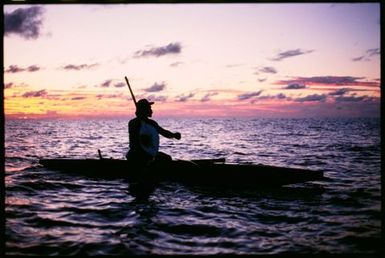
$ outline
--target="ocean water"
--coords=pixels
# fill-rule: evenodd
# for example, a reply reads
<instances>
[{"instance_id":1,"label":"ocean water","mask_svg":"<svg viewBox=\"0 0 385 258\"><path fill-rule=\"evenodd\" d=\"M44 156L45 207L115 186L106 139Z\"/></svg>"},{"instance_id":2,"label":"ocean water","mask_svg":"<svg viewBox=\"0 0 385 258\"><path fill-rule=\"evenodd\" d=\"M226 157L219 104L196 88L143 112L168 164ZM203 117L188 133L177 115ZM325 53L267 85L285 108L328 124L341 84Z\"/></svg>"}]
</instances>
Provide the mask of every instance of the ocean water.
<instances>
[{"instance_id":1,"label":"ocean water","mask_svg":"<svg viewBox=\"0 0 385 258\"><path fill-rule=\"evenodd\" d=\"M176 159L192 159L225 157L228 163L249 163L323 170L328 180L291 185L279 188L247 190L219 189L187 186L176 183L161 183L147 202L137 203L128 192L128 182L124 179L106 180L48 170L37 165L40 158L98 158L97 149L101 150L104 157L122 159L128 149L127 119L91 120L5 120L5 255L165 255L232 254L351 254L378 255L383 241L381 234L381 153L380 119L370 118L350 119L164 119L158 121L162 127L183 133L180 141L161 138L161 150L171 155Z\"/></svg>"}]
</instances>

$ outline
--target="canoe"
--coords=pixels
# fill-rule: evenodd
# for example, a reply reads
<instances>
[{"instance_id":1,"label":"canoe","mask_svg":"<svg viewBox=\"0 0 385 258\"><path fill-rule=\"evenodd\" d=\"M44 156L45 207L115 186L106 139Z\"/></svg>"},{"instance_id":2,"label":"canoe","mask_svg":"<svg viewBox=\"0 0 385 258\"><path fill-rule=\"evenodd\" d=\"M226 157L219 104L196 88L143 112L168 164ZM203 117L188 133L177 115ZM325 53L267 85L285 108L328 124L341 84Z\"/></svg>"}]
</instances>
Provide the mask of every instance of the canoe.
<instances>
[{"instance_id":1,"label":"canoe","mask_svg":"<svg viewBox=\"0 0 385 258\"><path fill-rule=\"evenodd\" d=\"M212 186L239 188L249 188L279 186L304 182L324 180L324 176L323 171L310 170L304 169L250 164L226 164L223 159L212 160L193 160L189 161L183 160L173 160L161 167L154 168L153 174L159 181L173 181L191 185ZM108 178L128 178L140 169L131 166L127 160L113 159L41 159L39 162L42 166L48 169L74 173L93 177Z\"/></svg>"}]
</instances>

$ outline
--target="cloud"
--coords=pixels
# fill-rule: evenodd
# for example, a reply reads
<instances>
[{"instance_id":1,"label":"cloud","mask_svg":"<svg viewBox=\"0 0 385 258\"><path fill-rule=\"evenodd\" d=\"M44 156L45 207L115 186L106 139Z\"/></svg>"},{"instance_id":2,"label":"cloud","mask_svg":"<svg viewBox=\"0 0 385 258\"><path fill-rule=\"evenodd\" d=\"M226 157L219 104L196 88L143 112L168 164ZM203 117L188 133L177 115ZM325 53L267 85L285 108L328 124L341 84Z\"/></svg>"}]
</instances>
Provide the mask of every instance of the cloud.
<instances>
[{"instance_id":1,"label":"cloud","mask_svg":"<svg viewBox=\"0 0 385 258\"><path fill-rule=\"evenodd\" d=\"M243 64L229 64L224 67L228 68L232 68L241 66Z\"/></svg>"},{"instance_id":2,"label":"cloud","mask_svg":"<svg viewBox=\"0 0 385 258\"><path fill-rule=\"evenodd\" d=\"M309 102L318 101L322 101L322 102L326 100L327 96L328 95L322 94L311 94L313 95L304 96L306 97L298 98L294 99L294 101L301 102Z\"/></svg>"},{"instance_id":3,"label":"cloud","mask_svg":"<svg viewBox=\"0 0 385 258\"><path fill-rule=\"evenodd\" d=\"M378 100L378 98L372 97L368 97L367 95L363 96L357 96L351 95L349 96L339 96L334 98L336 102L359 102L363 101L366 102L370 102Z\"/></svg>"},{"instance_id":4,"label":"cloud","mask_svg":"<svg viewBox=\"0 0 385 258\"><path fill-rule=\"evenodd\" d=\"M167 45L160 47L156 47L145 50L140 50L135 52L134 57L136 58L153 56L156 57L158 57L171 54L178 54L180 53L182 48L180 44L181 43L171 43Z\"/></svg>"},{"instance_id":5,"label":"cloud","mask_svg":"<svg viewBox=\"0 0 385 258\"><path fill-rule=\"evenodd\" d=\"M324 85L345 86L347 85L352 86L360 86L375 87L379 87L381 82L377 81L359 81L365 78L364 77L342 76L316 76L314 77L297 77L291 80L282 80L275 83L278 84L294 84L317 85Z\"/></svg>"},{"instance_id":6,"label":"cloud","mask_svg":"<svg viewBox=\"0 0 385 258\"><path fill-rule=\"evenodd\" d=\"M44 12L43 7L39 6L35 6L27 8L19 8L10 13L4 13L4 35L7 36L11 34L15 34L20 36L26 39L37 39L40 35L40 31L42 24L42 16Z\"/></svg>"},{"instance_id":7,"label":"cloud","mask_svg":"<svg viewBox=\"0 0 385 258\"><path fill-rule=\"evenodd\" d=\"M277 73L277 70L273 67L263 67L258 70L258 71L262 73L266 73L275 74ZM257 73L258 75L258 72Z\"/></svg>"},{"instance_id":8,"label":"cloud","mask_svg":"<svg viewBox=\"0 0 385 258\"><path fill-rule=\"evenodd\" d=\"M284 94L282 93L280 93L275 96L277 99L284 99L288 97Z\"/></svg>"},{"instance_id":9,"label":"cloud","mask_svg":"<svg viewBox=\"0 0 385 258\"><path fill-rule=\"evenodd\" d=\"M182 64L184 63L182 62L175 62L171 64L170 63L170 67L177 67L181 65Z\"/></svg>"},{"instance_id":10,"label":"cloud","mask_svg":"<svg viewBox=\"0 0 385 258\"><path fill-rule=\"evenodd\" d=\"M372 49L368 49L363 55L358 57L352 58L352 61L356 62L361 61L370 61L371 59L371 57L376 56L381 54L380 52L380 48L374 48Z\"/></svg>"},{"instance_id":11,"label":"cloud","mask_svg":"<svg viewBox=\"0 0 385 258\"><path fill-rule=\"evenodd\" d=\"M365 52L369 55L369 57L377 55L380 55L380 50L379 48L375 48L373 49L369 49Z\"/></svg>"},{"instance_id":12,"label":"cloud","mask_svg":"<svg viewBox=\"0 0 385 258\"><path fill-rule=\"evenodd\" d=\"M328 95L333 96L339 96L343 95L348 92L352 90L349 88L341 88L329 93Z\"/></svg>"},{"instance_id":13,"label":"cloud","mask_svg":"<svg viewBox=\"0 0 385 258\"><path fill-rule=\"evenodd\" d=\"M99 84L94 86L94 87L105 88L113 87L117 88L121 88L126 87L126 83L120 81L115 83L113 82L117 80L109 79Z\"/></svg>"},{"instance_id":14,"label":"cloud","mask_svg":"<svg viewBox=\"0 0 385 258\"><path fill-rule=\"evenodd\" d=\"M126 99L126 97L121 93L117 94L100 94L96 95L96 98L99 100L103 98L104 99L114 99L118 98L122 99Z\"/></svg>"},{"instance_id":15,"label":"cloud","mask_svg":"<svg viewBox=\"0 0 385 258\"><path fill-rule=\"evenodd\" d=\"M61 69L66 70L74 70L78 71L81 70L90 69L95 67L99 65L96 63L93 64L85 64L77 65L71 64L61 67Z\"/></svg>"},{"instance_id":16,"label":"cloud","mask_svg":"<svg viewBox=\"0 0 385 258\"><path fill-rule=\"evenodd\" d=\"M8 89L14 86L14 83L10 82L11 83L4 84L4 89Z\"/></svg>"},{"instance_id":17,"label":"cloud","mask_svg":"<svg viewBox=\"0 0 385 258\"><path fill-rule=\"evenodd\" d=\"M189 99L193 97L194 97L195 94L193 93L191 93L187 95L180 95L175 98L177 98L176 101L179 102L185 102Z\"/></svg>"},{"instance_id":18,"label":"cloud","mask_svg":"<svg viewBox=\"0 0 385 258\"><path fill-rule=\"evenodd\" d=\"M273 61L282 61L284 59L300 55L308 54L313 52L315 50L309 50L293 49L295 50L290 50L278 53L276 57L272 58Z\"/></svg>"},{"instance_id":19,"label":"cloud","mask_svg":"<svg viewBox=\"0 0 385 258\"><path fill-rule=\"evenodd\" d=\"M119 88L127 87L125 86L127 85L123 82L117 82L119 83L115 83L114 86L114 87Z\"/></svg>"},{"instance_id":20,"label":"cloud","mask_svg":"<svg viewBox=\"0 0 385 258\"><path fill-rule=\"evenodd\" d=\"M365 56L360 56L358 57L352 58L352 61L356 62L359 61L367 61L371 60L369 59Z\"/></svg>"},{"instance_id":21,"label":"cloud","mask_svg":"<svg viewBox=\"0 0 385 258\"><path fill-rule=\"evenodd\" d=\"M244 100L251 99L251 98L259 96L262 92L262 90L261 90L257 92L255 92L247 93L239 95L238 95L237 99L240 100Z\"/></svg>"},{"instance_id":22,"label":"cloud","mask_svg":"<svg viewBox=\"0 0 385 258\"><path fill-rule=\"evenodd\" d=\"M27 71L32 72L39 71L41 68L35 65L31 65L33 66L29 66L27 69Z\"/></svg>"},{"instance_id":23,"label":"cloud","mask_svg":"<svg viewBox=\"0 0 385 258\"><path fill-rule=\"evenodd\" d=\"M100 88L101 87L105 88L110 87L110 86L112 82L112 80L108 80L104 81L104 82L100 84Z\"/></svg>"},{"instance_id":24,"label":"cloud","mask_svg":"<svg viewBox=\"0 0 385 258\"><path fill-rule=\"evenodd\" d=\"M212 93L207 93L204 97L203 95L202 99L199 101L204 102L210 101L212 96L218 95L218 93L216 92L210 92Z\"/></svg>"},{"instance_id":25,"label":"cloud","mask_svg":"<svg viewBox=\"0 0 385 258\"><path fill-rule=\"evenodd\" d=\"M105 95L103 94L99 94L95 96L97 97L96 98L99 100L102 100L100 99L105 98Z\"/></svg>"},{"instance_id":26,"label":"cloud","mask_svg":"<svg viewBox=\"0 0 385 258\"><path fill-rule=\"evenodd\" d=\"M26 92L21 96L25 98L40 97L47 97L48 94L44 88L43 90L35 91L30 91Z\"/></svg>"},{"instance_id":27,"label":"cloud","mask_svg":"<svg viewBox=\"0 0 385 258\"><path fill-rule=\"evenodd\" d=\"M26 72L24 71L31 72L35 72L40 70L41 68L36 65L32 65L26 68L22 68L17 66L18 65L10 65L6 71L5 69L5 73L13 73Z\"/></svg>"},{"instance_id":28,"label":"cloud","mask_svg":"<svg viewBox=\"0 0 385 258\"><path fill-rule=\"evenodd\" d=\"M286 95L282 93L279 93L275 95L268 95L258 96L258 97L254 99L252 103L255 103L257 99L258 100L270 100L277 99L281 100L283 99L287 99L289 100L290 98L286 96Z\"/></svg>"},{"instance_id":29,"label":"cloud","mask_svg":"<svg viewBox=\"0 0 385 258\"><path fill-rule=\"evenodd\" d=\"M284 89L302 89L306 88L306 85L303 84L293 83L294 84L290 84L285 87L281 88Z\"/></svg>"},{"instance_id":30,"label":"cloud","mask_svg":"<svg viewBox=\"0 0 385 258\"><path fill-rule=\"evenodd\" d=\"M72 97L71 100L83 100L87 98L83 96L78 96L80 97Z\"/></svg>"},{"instance_id":31,"label":"cloud","mask_svg":"<svg viewBox=\"0 0 385 258\"><path fill-rule=\"evenodd\" d=\"M159 83L156 83L150 87L148 88L142 89L146 92L159 92L165 89L166 85L163 81L162 83L158 84Z\"/></svg>"},{"instance_id":32,"label":"cloud","mask_svg":"<svg viewBox=\"0 0 385 258\"><path fill-rule=\"evenodd\" d=\"M147 98L149 101L158 102L164 102L168 99L167 98L166 96L160 96L151 95L147 96Z\"/></svg>"},{"instance_id":33,"label":"cloud","mask_svg":"<svg viewBox=\"0 0 385 258\"><path fill-rule=\"evenodd\" d=\"M16 65L10 65L8 69L4 72L7 73L17 73L25 71L25 69L23 68L21 68Z\"/></svg>"}]
</instances>

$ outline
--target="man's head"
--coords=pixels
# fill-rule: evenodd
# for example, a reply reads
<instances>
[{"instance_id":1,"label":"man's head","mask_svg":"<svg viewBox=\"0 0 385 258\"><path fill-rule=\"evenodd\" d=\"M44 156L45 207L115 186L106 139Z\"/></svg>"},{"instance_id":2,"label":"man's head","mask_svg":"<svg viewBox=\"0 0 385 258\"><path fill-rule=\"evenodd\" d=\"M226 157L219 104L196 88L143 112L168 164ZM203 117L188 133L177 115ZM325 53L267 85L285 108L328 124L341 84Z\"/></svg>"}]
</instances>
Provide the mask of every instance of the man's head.
<instances>
[{"instance_id":1,"label":"man's head","mask_svg":"<svg viewBox=\"0 0 385 258\"><path fill-rule=\"evenodd\" d=\"M154 102L150 102L146 99L141 99L137 102L136 107L136 116L141 117L151 117L153 112L152 113L151 105L155 103Z\"/></svg>"}]
</instances>

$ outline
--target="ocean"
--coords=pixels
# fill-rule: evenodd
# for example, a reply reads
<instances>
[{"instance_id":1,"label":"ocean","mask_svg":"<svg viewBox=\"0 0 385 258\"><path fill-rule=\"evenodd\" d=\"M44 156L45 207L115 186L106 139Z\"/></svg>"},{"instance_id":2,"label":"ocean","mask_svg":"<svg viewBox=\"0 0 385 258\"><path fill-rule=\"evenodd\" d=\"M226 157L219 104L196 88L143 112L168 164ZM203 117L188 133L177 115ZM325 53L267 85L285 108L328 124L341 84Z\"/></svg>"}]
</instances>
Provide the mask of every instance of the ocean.
<instances>
[{"instance_id":1,"label":"ocean","mask_svg":"<svg viewBox=\"0 0 385 258\"><path fill-rule=\"evenodd\" d=\"M220 189L164 182L159 185L147 202L136 202L128 191L128 182L124 179L100 179L45 169L38 164L40 158L98 158L98 148L105 158L123 159L128 149L127 119L61 120L5 120L5 255L195 255L230 254L234 255L307 254L348 254L377 255L383 242L381 231L381 143L379 118L315 118L311 119L158 119L158 123L165 128L182 134L181 141L161 138L160 149L175 159L189 159L226 158L226 162L241 164L247 163L322 170L328 180L309 182L281 187L248 190Z\"/></svg>"}]
</instances>

